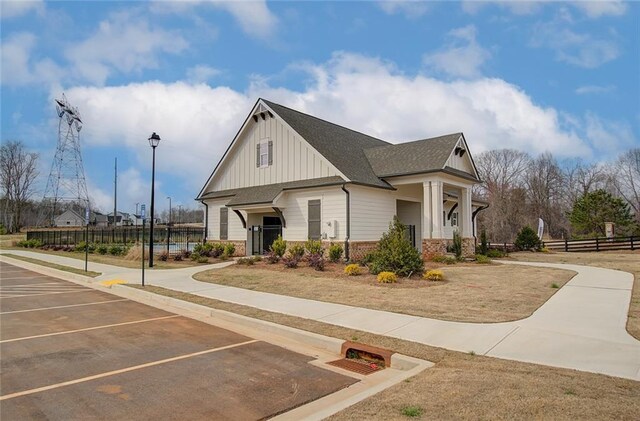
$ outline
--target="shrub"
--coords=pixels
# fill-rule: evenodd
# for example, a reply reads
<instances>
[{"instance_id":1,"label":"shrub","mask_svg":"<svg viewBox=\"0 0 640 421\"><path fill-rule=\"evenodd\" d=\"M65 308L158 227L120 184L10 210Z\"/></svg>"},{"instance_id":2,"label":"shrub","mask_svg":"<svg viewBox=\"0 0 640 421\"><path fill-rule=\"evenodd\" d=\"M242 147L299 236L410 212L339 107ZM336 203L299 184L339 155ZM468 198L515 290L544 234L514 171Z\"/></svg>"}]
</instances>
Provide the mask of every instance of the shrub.
<instances>
[{"instance_id":1,"label":"shrub","mask_svg":"<svg viewBox=\"0 0 640 421\"><path fill-rule=\"evenodd\" d=\"M518 233L514 244L518 250L529 250L533 249L535 250L539 250L541 246L541 242L535 231L529 226L525 226Z\"/></svg>"},{"instance_id":2,"label":"shrub","mask_svg":"<svg viewBox=\"0 0 640 421\"><path fill-rule=\"evenodd\" d=\"M235 245L232 243L228 243L224 245L224 248L223 255L230 257L234 255L235 253Z\"/></svg>"},{"instance_id":3,"label":"shrub","mask_svg":"<svg viewBox=\"0 0 640 421\"><path fill-rule=\"evenodd\" d=\"M317 254L323 254L323 251L322 242L318 240L313 240L309 239L311 240L306 241L305 246L304 246L308 254L312 255Z\"/></svg>"},{"instance_id":4,"label":"shrub","mask_svg":"<svg viewBox=\"0 0 640 421\"><path fill-rule=\"evenodd\" d=\"M223 255L225 246L223 244L219 243L215 243L211 245L210 257L217 258Z\"/></svg>"},{"instance_id":5,"label":"shrub","mask_svg":"<svg viewBox=\"0 0 640 421\"><path fill-rule=\"evenodd\" d=\"M126 254L127 248L124 246L116 244L114 244L108 247L108 253L114 256L118 256Z\"/></svg>"},{"instance_id":6,"label":"shrub","mask_svg":"<svg viewBox=\"0 0 640 421\"><path fill-rule=\"evenodd\" d=\"M458 261L462 260L462 239L460 234L458 230L454 230L453 235L452 252L454 253L455 257Z\"/></svg>"},{"instance_id":7,"label":"shrub","mask_svg":"<svg viewBox=\"0 0 640 421\"><path fill-rule=\"evenodd\" d=\"M363 258L360 263L365 266L366 266L370 265L373 261L375 257L375 253L371 252L372 253L367 253Z\"/></svg>"},{"instance_id":8,"label":"shrub","mask_svg":"<svg viewBox=\"0 0 640 421\"><path fill-rule=\"evenodd\" d=\"M444 275L442 271L440 270L434 269L436 270L430 270L426 272L423 276L424 280L436 281L440 281L444 280Z\"/></svg>"},{"instance_id":9,"label":"shrub","mask_svg":"<svg viewBox=\"0 0 640 421\"><path fill-rule=\"evenodd\" d=\"M343 247L339 244L331 244L329 248L329 260L334 263L339 261L342 256L343 252Z\"/></svg>"},{"instance_id":10,"label":"shrub","mask_svg":"<svg viewBox=\"0 0 640 421\"><path fill-rule=\"evenodd\" d=\"M357 264L350 264L345 267L344 272L346 275L351 276L355 276L360 275L361 271L360 266Z\"/></svg>"},{"instance_id":11,"label":"shrub","mask_svg":"<svg viewBox=\"0 0 640 421\"><path fill-rule=\"evenodd\" d=\"M378 282L383 283L393 283L397 282L397 277L395 273L386 271L381 271L377 276L377 278Z\"/></svg>"},{"instance_id":12,"label":"shrub","mask_svg":"<svg viewBox=\"0 0 640 421\"><path fill-rule=\"evenodd\" d=\"M485 255L486 257L488 250L488 243L487 239L486 230L483 228L481 232L480 238L479 253L481 255Z\"/></svg>"},{"instance_id":13,"label":"shrub","mask_svg":"<svg viewBox=\"0 0 640 421\"><path fill-rule=\"evenodd\" d=\"M284 254L285 254L286 250L287 243L279 234L277 238L270 247L270 251L274 252L280 259Z\"/></svg>"},{"instance_id":14,"label":"shrub","mask_svg":"<svg viewBox=\"0 0 640 421\"><path fill-rule=\"evenodd\" d=\"M183 259L183 254L181 253L179 253L173 256L173 260L179 262L177 261L182 261Z\"/></svg>"},{"instance_id":15,"label":"shrub","mask_svg":"<svg viewBox=\"0 0 640 421\"><path fill-rule=\"evenodd\" d=\"M415 249L405 235L405 226L395 217L394 221L390 224L389 231L384 234L379 242L375 251L373 259L369 266L370 271L374 274L386 271L395 273L401 276L409 276L413 273L422 273L424 269L423 259L417 249Z\"/></svg>"},{"instance_id":16,"label":"shrub","mask_svg":"<svg viewBox=\"0 0 640 421\"><path fill-rule=\"evenodd\" d=\"M74 251L78 252L83 251L85 251L86 247L86 242L84 241L80 241L79 243L75 245L74 250Z\"/></svg>"},{"instance_id":17,"label":"shrub","mask_svg":"<svg viewBox=\"0 0 640 421\"><path fill-rule=\"evenodd\" d=\"M195 251L191 253L190 258L193 261L197 262L202 256L197 252Z\"/></svg>"},{"instance_id":18,"label":"shrub","mask_svg":"<svg viewBox=\"0 0 640 421\"><path fill-rule=\"evenodd\" d=\"M263 260L262 256L254 255L256 256L251 257L251 258L255 264L256 263L261 262Z\"/></svg>"},{"instance_id":19,"label":"shrub","mask_svg":"<svg viewBox=\"0 0 640 421\"><path fill-rule=\"evenodd\" d=\"M208 257L204 256L200 256L197 260L198 263L208 263Z\"/></svg>"},{"instance_id":20,"label":"shrub","mask_svg":"<svg viewBox=\"0 0 640 421\"><path fill-rule=\"evenodd\" d=\"M270 251L266 254L265 259L269 264L274 264L280 261L281 257L279 256L272 250L273 251Z\"/></svg>"},{"instance_id":21,"label":"shrub","mask_svg":"<svg viewBox=\"0 0 640 421\"><path fill-rule=\"evenodd\" d=\"M454 257L450 256L440 255L435 255L430 259L434 262L439 263L443 263L449 265L455 264L458 262L457 261Z\"/></svg>"},{"instance_id":22,"label":"shrub","mask_svg":"<svg viewBox=\"0 0 640 421\"><path fill-rule=\"evenodd\" d=\"M285 267L290 268L297 268L299 263L300 258L296 256L292 255L283 258L282 261Z\"/></svg>"},{"instance_id":23,"label":"shrub","mask_svg":"<svg viewBox=\"0 0 640 421\"><path fill-rule=\"evenodd\" d=\"M157 257L160 261L166 262L167 261L169 257L169 253L165 250L164 250L158 254Z\"/></svg>"},{"instance_id":24,"label":"shrub","mask_svg":"<svg viewBox=\"0 0 640 421\"><path fill-rule=\"evenodd\" d=\"M480 254L478 255L476 255L476 263L481 264L489 264L491 263L491 259L488 256Z\"/></svg>"},{"instance_id":25,"label":"shrub","mask_svg":"<svg viewBox=\"0 0 640 421\"><path fill-rule=\"evenodd\" d=\"M547 253L551 252L550 251L550 249L546 247L542 247L540 250L540 252Z\"/></svg>"},{"instance_id":26,"label":"shrub","mask_svg":"<svg viewBox=\"0 0 640 421\"><path fill-rule=\"evenodd\" d=\"M7 234L7 230L3 224L0 224L0 235L5 235Z\"/></svg>"},{"instance_id":27,"label":"shrub","mask_svg":"<svg viewBox=\"0 0 640 421\"><path fill-rule=\"evenodd\" d=\"M492 258L500 258L505 257L506 253L505 254L502 250L494 249L489 249L487 253L487 257Z\"/></svg>"},{"instance_id":28,"label":"shrub","mask_svg":"<svg viewBox=\"0 0 640 421\"><path fill-rule=\"evenodd\" d=\"M180 253L184 259L186 259L190 258L191 253L192 252L186 249L182 249Z\"/></svg>"},{"instance_id":29,"label":"shrub","mask_svg":"<svg viewBox=\"0 0 640 421\"><path fill-rule=\"evenodd\" d=\"M96 248L96 253L102 255L103 255L107 254L109 249L108 249L107 245L103 244L99 244Z\"/></svg>"},{"instance_id":30,"label":"shrub","mask_svg":"<svg viewBox=\"0 0 640 421\"><path fill-rule=\"evenodd\" d=\"M290 257L294 257L298 259L298 260L304 255L304 251L305 251L304 247L298 244L295 244L290 247L289 248L288 250Z\"/></svg>"},{"instance_id":31,"label":"shrub","mask_svg":"<svg viewBox=\"0 0 640 421\"><path fill-rule=\"evenodd\" d=\"M214 244L210 243L198 243L200 244L196 244L194 248L194 252L196 252L201 256L212 256L214 248Z\"/></svg>"},{"instance_id":32,"label":"shrub","mask_svg":"<svg viewBox=\"0 0 640 421\"><path fill-rule=\"evenodd\" d=\"M253 265L254 263L254 262L253 258L249 257L247 258L240 258L236 261L238 265Z\"/></svg>"},{"instance_id":33,"label":"shrub","mask_svg":"<svg viewBox=\"0 0 640 421\"><path fill-rule=\"evenodd\" d=\"M323 271L325 266L325 260L322 254L320 253L313 253L315 254L310 254L307 261L308 261L309 266L313 268L317 271Z\"/></svg>"},{"instance_id":34,"label":"shrub","mask_svg":"<svg viewBox=\"0 0 640 421\"><path fill-rule=\"evenodd\" d=\"M30 239L32 240L27 240L19 241L19 242L15 244L20 247L29 248L39 248L43 245L41 241L37 239Z\"/></svg>"}]
</instances>

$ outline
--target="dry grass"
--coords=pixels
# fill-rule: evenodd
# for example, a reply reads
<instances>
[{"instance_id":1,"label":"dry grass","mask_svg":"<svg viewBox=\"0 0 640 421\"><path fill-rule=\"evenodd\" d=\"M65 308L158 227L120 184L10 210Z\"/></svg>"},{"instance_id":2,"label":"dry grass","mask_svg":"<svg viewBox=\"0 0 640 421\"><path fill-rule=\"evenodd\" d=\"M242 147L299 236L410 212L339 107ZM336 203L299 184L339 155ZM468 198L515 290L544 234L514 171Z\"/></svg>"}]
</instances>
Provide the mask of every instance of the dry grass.
<instances>
[{"instance_id":1,"label":"dry grass","mask_svg":"<svg viewBox=\"0 0 640 421\"><path fill-rule=\"evenodd\" d=\"M73 273L90 277L96 277L102 274L98 272L90 271L85 272L83 269L79 269L63 265L52 263L38 259L31 258L13 254L7 253L2 255L11 258L39 265Z\"/></svg>"},{"instance_id":2,"label":"dry grass","mask_svg":"<svg viewBox=\"0 0 640 421\"><path fill-rule=\"evenodd\" d=\"M16 234L9 234L1 235L0 238L0 248L4 249L7 248L14 246L17 242L24 240L26 240L26 233L20 233Z\"/></svg>"},{"instance_id":3,"label":"dry grass","mask_svg":"<svg viewBox=\"0 0 640 421\"><path fill-rule=\"evenodd\" d=\"M633 274L635 279L627 322L627 330L631 335L640 340L640 250L634 251L588 252L570 252L530 253L524 252L511 254L510 258L524 261L577 264L582 265L587 265L612 269L625 271Z\"/></svg>"},{"instance_id":4,"label":"dry grass","mask_svg":"<svg viewBox=\"0 0 640 421\"><path fill-rule=\"evenodd\" d=\"M250 267L236 266L202 272L195 276L196 280L260 291L368 308L452 321L483 322L497 322L518 320L529 316L558 290L551 287L553 283L563 286L576 273L562 270L497 264L493 265L464 264L442 267L445 281L433 282L420 279L400 279L396 284L379 284L373 275L347 276L342 274L343 264L328 265L327 272L317 272L310 268L287 269L280 265L261 263Z\"/></svg>"},{"instance_id":5,"label":"dry grass","mask_svg":"<svg viewBox=\"0 0 640 421\"><path fill-rule=\"evenodd\" d=\"M156 287L145 287L148 291L239 314L346 340L352 340L392 350L436 363L435 367L369 398L333 416L332 420L407 420L402 414L403 407L411 405L423 408L423 419L545 419L636 420L640 411L640 382L601 375L465 354L331 325L206 298Z\"/></svg>"}]
</instances>

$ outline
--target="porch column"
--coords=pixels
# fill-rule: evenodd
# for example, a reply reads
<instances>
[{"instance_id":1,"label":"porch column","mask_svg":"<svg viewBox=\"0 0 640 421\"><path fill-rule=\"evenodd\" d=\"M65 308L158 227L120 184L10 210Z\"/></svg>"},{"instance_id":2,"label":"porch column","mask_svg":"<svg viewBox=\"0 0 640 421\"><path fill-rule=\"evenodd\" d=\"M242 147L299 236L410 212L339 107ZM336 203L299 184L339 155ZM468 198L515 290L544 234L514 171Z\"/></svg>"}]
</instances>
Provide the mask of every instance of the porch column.
<instances>
[{"instance_id":1,"label":"porch column","mask_svg":"<svg viewBox=\"0 0 640 421\"><path fill-rule=\"evenodd\" d=\"M443 191L443 182L439 181L431 181L431 206L432 238L438 239L440 238L444 238L443 219L443 202L444 198Z\"/></svg>"},{"instance_id":2,"label":"porch column","mask_svg":"<svg viewBox=\"0 0 640 421\"><path fill-rule=\"evenodd\" d=\"M459 219L461 226L461 234L462 238L470 238L474 236L472 225L472 209L471 188L461 188L461 195L459 203L460 207L460 214Z\"/></svg>"}]
</instances>

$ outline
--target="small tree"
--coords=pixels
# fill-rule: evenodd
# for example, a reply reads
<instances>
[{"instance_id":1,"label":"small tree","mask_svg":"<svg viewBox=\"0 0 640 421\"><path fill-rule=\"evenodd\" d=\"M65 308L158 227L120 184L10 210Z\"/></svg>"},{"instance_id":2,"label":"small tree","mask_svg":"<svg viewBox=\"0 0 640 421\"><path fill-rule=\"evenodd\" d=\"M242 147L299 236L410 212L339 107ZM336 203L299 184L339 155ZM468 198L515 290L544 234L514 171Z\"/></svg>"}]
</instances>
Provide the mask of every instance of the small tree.
<instances>
[{"instance_id":1,"label":"small tree","mask_svg":"<svg viewBox=\"0 0 640 421\"><path fill-rule=\"evenodd\" d=\"M392 272L402 276L409 276L413 273L422 273L424 269L423 261L419 251L415 249L407 238L405 234L406 227L395 217L393 221L390 225L388 232L384 233L378 244L369 267L370 270L374 275L384 271Z\"/></svg>"},{"instance_id":2,"label":"small tree","mask_svg":"<svg viewBox=\"0 0 640 421\"><path fill-rule=\"evenodd\" d=\"M453 235L452 250L456 258L456 260L462 260L462 239L458 230L454 230Z\"/></svg>"},{"instance_id":3,"label":"small tree","mask_svg":"<svg viewBox=\"0 0 640 421\"><path fill-rule=\"evenodd\" d=\"M282 258L284 255L286 251L287 246L287 242L281 238L283 237L279 235L278 236L276 240L274 240L274 241L270 247L270 249L277 257Z\"/></svg>"},{"instance_id":4,"label":"small tree","mask_svg":"<svg viewBox=\"0 0 640 421\"><path fill-rule=\"evenodd\" d=\"M525 226L518 232L517 237L514 243L517 249L522 250L531 250L529 249L539 250L541 247L541 242L535 231L529 226Z\"/></svg>"},{"instance_id":5,"label":"small tree","mask_svg":"<svg viewBox=\"0 0 640 421\"><path fill-rule=\"evenodd\" d=\"M483 228L481 232L480 239L479 254L484 255L486 256L488 252L488 244L486 230Z\"/></svg>"},{"instance_id":6,"label":"small tree","mask_svg":"<svg viewBox=\"0 0 640 421\"><path fill-rule=\"evenodd\" d=\"M637 227L631 214L629 206L623 199L616 197L602 189L587 193L575 202L572 210L568 215L570 221L575 235L582 236L605 236L605 222L613 222L618 232L623 235L631 234Z\"/></svg>"},{"instance_id":7,"label":"small tree","mask_svg":"<svg viewBox=\"0 0 640 421\"><path fill-rule=\"evenodd\" d=\"M34 153L28 153L22 141L10 141L3 144L0 148L0 186L4 200L4 206L3 213L5 220L3 224L9 232L18 232L22 225L23 215L23 211L28 204L28 201L34 191L34 184L38 174L37 166L38 154Z\"/></svg>"}]
</instances>

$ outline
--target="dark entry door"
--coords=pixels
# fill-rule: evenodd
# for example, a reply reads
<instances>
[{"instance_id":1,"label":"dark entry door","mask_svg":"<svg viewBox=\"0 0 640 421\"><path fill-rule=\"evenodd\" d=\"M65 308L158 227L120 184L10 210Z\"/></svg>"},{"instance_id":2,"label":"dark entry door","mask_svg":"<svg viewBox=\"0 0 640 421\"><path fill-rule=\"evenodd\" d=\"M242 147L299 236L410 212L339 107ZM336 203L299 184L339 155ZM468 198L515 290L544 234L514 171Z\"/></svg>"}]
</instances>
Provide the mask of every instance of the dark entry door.
<instances>
[{"instance_id":1,"label":"dark entry door","mask_svg":"<svg viewBox=\"0 0 640 421\"><path fill-rule=\"evenodd\" d=\"M263 221L262 250L262 254L268 252L270 247L277 238L278 236L282 235L282 227L280 219L278 217L274 217L264 216Z\"/></svg>"}]
</instances>

